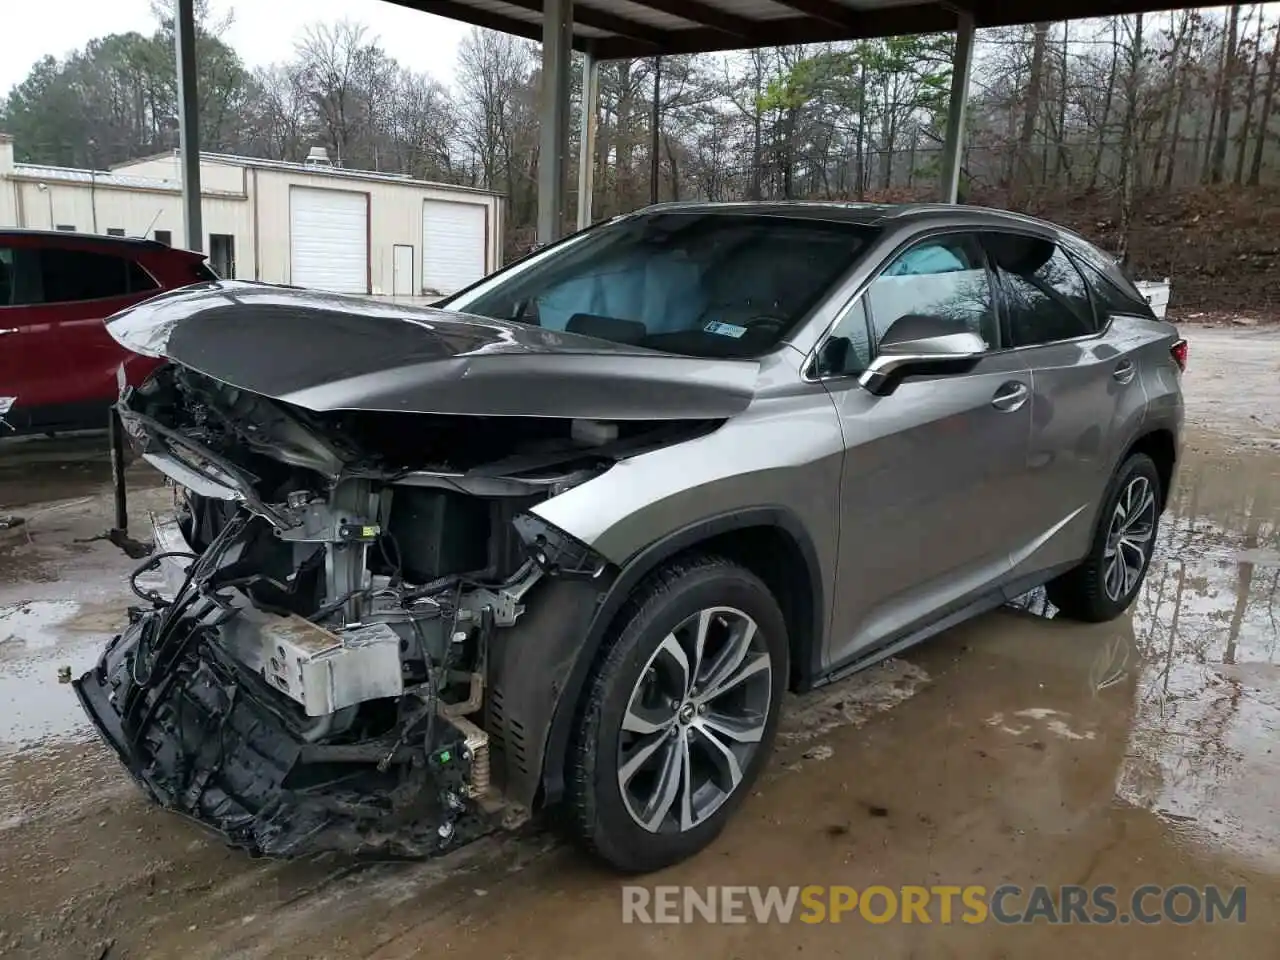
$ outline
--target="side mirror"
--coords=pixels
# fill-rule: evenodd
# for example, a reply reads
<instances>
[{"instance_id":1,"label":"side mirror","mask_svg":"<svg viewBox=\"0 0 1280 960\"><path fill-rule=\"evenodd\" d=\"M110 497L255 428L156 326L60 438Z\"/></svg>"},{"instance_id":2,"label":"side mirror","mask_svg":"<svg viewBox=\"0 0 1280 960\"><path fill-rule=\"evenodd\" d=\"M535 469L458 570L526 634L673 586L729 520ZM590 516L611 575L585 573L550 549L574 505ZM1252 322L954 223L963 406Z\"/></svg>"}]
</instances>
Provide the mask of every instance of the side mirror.
<instances>
[{"instance_id":1,"label":"side mirror","mask_svg":"<svg viewBox=\"0 0 1280 960\"><path fill-rule=\"evenodd\" d=\"M939 317L907 315L894 322L881 340L878 355L859 379L859 384L875 396L890 395L906 376L924 374L942 375L965 372L973 367L987 351L987 344L979 335L967 330L958 330L955 322Z\"/></svg>"}]
</instances>

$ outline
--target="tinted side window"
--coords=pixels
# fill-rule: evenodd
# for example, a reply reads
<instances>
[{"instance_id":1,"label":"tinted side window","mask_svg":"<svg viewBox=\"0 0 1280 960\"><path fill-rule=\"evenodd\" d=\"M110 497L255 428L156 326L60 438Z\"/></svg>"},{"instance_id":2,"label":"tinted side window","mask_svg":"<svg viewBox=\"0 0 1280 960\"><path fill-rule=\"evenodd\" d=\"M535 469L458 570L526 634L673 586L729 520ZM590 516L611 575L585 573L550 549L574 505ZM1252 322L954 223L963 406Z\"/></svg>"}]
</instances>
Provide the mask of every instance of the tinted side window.
<instances>
[{"instance_id":1,"label":"tinted side window","mask_svg":"<svg viewBox=\"0 0 1280 960\"><path fill-rule=\"evenodd\" d=\"M1127 314L1148 317L1152 315L1150 306L1144 297L1125 279L1123 287L1115 281L1109 273L1096 269L1091 260L1082 260L1072 257L1078 264L1082 264L1082 271L1090 285L1100 312L1104 317L1116 314ZM1104 324L1106 320L1100 318L1100 324Z\"/></svg>"},{"instance_id":2,"label":"tinted side window","mask_svg":"<svg viewBox=\"0 0 1280 960\"><path fill-rule=\"evenodd\" d=\"M982 249L974 237L967 235L953 235L923 240L895 257L867 290L866 298L877 345L894 323L903 317L923 315L942 318L954 323L957 332L977 332L991 347L997 343L996 322L989 275Z\"/></svg>"},{"instance_id":3,"label":"tinted side window","mask_svg":"<svg viewBox=\"0 0 1280 960\"><path fill-rule=\"evenodd\" d=\"M16 247L12 248L0 248L0 306L16 306L43 303L42 277L40 267L40 250L33 248Z\"/></svg>"},{"instance_id":4,"label":"tinted side window","mask_svg":"<svg viewBox=\"0 0 1280 960\"><path fill-rule=\"evenodd\" d=\"M13 304L13 275L14 253L12 249L0 247L0 306L8 306Z\"/></svg>"},{"instance_id":5,"label":"tinted side window","mask_svg":"<svg viewBox=\"0 0 1280 960\"><path fill-rule=\"evenodd\" d=\"M50 303L83 301L125 296L158 288L156 282L132 260L107 254L79 250L57 249L40 250L40 271L43 289L43 302Z\"/></svg>"},{"instance_id":6,"label":"tinted side window","mask_svg":"<svg viewBox=\"0 0 1280 960\"><path fill-rule=\"evenodd\" d=\"M158 289L159 285L136 261L128 260L127 264L128 276L128 293L133 294Z\"/></svg>"},{"instance_id":7,"label":"tinted side window","mask_svg":"<svg viewBox=\"0 0 1280 960\"><path fill-rule=\"evenodd\" d=\"M1071 259L1056 244L1037 238L1002 235L991 238L989 244L1006 299L1007 335L1008 346L1017 347L1053 342L1091 334L1097 330L1089 289L1082 275Z\"/></svg>"},{"instance_id":8,"label":"tinted side window","mask_svg":"<svg viewBox=\"0 0 1280 960\"><path fill-rule=\"evenodd\" d=\"M1083 264L1086 275L1097 291L1105 293L1104 299L1109 303L1115 301L1123 305L1123 311L1145 316L1149 315L1149 305L1123 267L1097 247L1082 238L1068 234L1064 241L1069 253L1078 264Z\"/></svg>"}]
</instances>

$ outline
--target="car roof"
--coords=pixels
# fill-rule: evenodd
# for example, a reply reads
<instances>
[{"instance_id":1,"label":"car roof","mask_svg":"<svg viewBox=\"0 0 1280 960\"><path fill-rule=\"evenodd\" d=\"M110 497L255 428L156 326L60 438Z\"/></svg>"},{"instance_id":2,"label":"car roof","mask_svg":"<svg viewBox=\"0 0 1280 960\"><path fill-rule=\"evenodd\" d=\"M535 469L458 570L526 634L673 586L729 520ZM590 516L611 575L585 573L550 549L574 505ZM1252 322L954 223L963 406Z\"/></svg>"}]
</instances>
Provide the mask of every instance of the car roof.
<instances>
[{"instance_id":1,"label":"car roof","mask_svg":"<svg viewBox=\"0 0 1280 960\"><path fill-rule=\"evenodd\" d=\"M41 239L63 243L73 241L78 247L89 246L114 248L123 255L125 251L144 251L166 255L204 260L204 253L170 245L147 237L118 237L100 233L83 233L78 230L40 230L23 227L0 227L0 242L7 238L19 237ZM49 245L56 246L56 242Z\"/></svg>"},{"instance_id":2,"label":"car roof","mask_svg":"<svg viewBox=\"0 0 1280 960\"><path fill-rule=\"evenodd\" d=\"M642 208L637 214L665 212L710 213L733 213L752 216L826 220L870 226L884 226L891 222L924 222L935 221L941 225L965 225L995 227L1028 226L1060 233L1069 233L1065 229L1049 222L1013 212L965 204L923 203L882 204L832 201L771 201L705 202L692 201L660 203Z\"/></svg>"},{"instance_id":3,"label":"car roof","mask_svg":"<svg viewBox=\"0 0 1280 960\"><path fill-rule=\"evenodd\" d=\"M25 228L0 228L0 240L13 237L30 238L44 238L61 241L73 240L79 243L90 243L108 246L120 246L141 247L151 250L170 250L180 254L192 253L181 248L175 248L150 238L106 235L74 231L65 231Z\"/></svg>"}]
</instances>

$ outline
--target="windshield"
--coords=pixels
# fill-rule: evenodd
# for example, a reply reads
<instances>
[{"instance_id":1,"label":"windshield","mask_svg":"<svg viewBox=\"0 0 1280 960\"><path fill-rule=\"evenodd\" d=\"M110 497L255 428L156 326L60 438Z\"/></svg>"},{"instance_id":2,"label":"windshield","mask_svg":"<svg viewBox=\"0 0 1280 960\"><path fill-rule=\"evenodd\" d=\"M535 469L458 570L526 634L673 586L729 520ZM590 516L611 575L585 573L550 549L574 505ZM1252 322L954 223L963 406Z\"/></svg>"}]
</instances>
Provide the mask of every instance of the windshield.
<instances>
[{"instance_id":1,"label":"windshield","mask_svg":"<svg viewBox=\"0 0 1280 960\"><path fill-rule=\"evenodd\" d=\"M660 212L619 220L578 235L557 246L537 254L444 303L447 308L496 319L513 320L679 354L709 357L756 357L775 346L813 309L864 249L871 234L866 226L814 219L702 211L698 212Z\"/></svg>"}]
</instances>

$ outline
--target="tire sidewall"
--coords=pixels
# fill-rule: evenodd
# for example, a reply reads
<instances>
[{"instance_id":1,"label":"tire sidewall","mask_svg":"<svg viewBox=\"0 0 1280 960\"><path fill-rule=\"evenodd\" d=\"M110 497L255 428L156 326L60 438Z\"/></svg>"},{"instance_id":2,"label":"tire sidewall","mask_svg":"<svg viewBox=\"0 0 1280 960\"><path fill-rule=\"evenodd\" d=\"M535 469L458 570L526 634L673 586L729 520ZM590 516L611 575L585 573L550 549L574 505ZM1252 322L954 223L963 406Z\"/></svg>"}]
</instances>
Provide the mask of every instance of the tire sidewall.
<instances>
[{"instance_id":1,"label":"tire sidewall","mask_svg":"<svg viewBox=\"0 0 1280 960\"><path fill-rule=\"evenodd\" d=\"M713 841L749 793L770 754L788 677L788 641L784 617L765 585L739 567L706 567L677 582L661 604L647 604L623 630L614 649L620 658L611 660L613 668L597 679L603 685L599 720L591 746L595 752L593 787L597 808L595 844L610 861L635 863L637 870L648 871L686 858ZM772 672L769 710L764 733L738 787L709 819L686 833L651 834L635 822L627 808L617 781L617 761L622 719L637 679L662 640L687 617L712 606L735 607L752 617L765 638L770 654Z\"/></svg>"}]
</instances>

